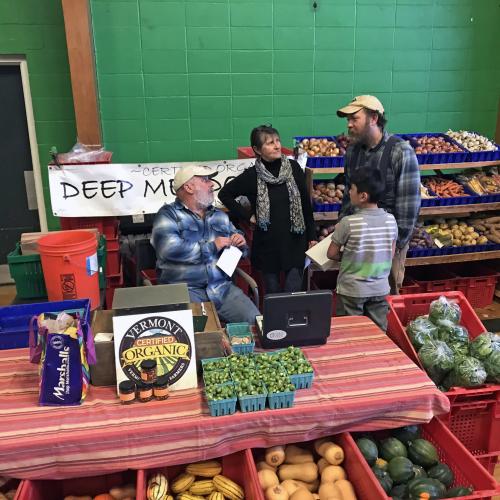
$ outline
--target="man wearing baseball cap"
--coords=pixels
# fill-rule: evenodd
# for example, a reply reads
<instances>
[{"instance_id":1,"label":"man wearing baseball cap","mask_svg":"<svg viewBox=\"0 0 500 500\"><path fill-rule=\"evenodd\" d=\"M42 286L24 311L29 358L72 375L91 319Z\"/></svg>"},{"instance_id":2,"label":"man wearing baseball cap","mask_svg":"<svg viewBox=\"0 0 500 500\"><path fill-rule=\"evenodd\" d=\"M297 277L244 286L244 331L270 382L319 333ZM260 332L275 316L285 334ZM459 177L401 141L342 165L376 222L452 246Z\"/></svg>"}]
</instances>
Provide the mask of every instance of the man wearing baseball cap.
<instances>
[{"instance_id":1,"label":"man wearing baseball cap","mask_svg":"<svg viewBox=\"0 0 500 500\"><path fill-rule=\"evenodd\" d=\"M242 322L255 323L255 317L260 314L256 306L239 288L232 284L231 278L215 265L224 248L235 246L247 253L246 242L242 234L236 230L226 214L213 206L214 199L213 178L217 173L205 166L188 165L181 168L176 172L172 186L176 194L176 200L172 203L164 205L156 215L153 225L151 244L156 249L158 279L159 283L187 283L191 301L196 302L212 301L221 319L227 322Z\"/></svg>"},{"instance_id":2,"label":"man wearing baseball cap","mask_svg":"<svg viewBox=\"0 0 500 500\"><path fill-rule=\"evenodd\" d=\"M378 169L385 187L385 193L378 205L394 216L398 226L398 237L396 243L396 249L389 278L392 294L398 294L404 278L406 255L411 237L420 210L420 171L415 153L409 143L385 131L386 120L384 108L379 99L370 95L356 96L350 103L337 111L337 116L347 118L348 133L351 140L345 156L345 181L346 187L339 218L355 213L349 199L350 173L359 168Z\"/></svg>"}]
</instances>

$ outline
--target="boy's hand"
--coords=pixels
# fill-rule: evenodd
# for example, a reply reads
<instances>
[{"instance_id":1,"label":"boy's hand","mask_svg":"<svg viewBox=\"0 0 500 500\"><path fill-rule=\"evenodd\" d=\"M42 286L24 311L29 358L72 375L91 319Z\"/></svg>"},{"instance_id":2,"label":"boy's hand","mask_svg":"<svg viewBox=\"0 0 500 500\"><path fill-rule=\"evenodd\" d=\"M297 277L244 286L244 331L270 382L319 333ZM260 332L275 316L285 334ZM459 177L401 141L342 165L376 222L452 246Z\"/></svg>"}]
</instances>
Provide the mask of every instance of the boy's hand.
<instances>
[{"instance_id":1,"label":"boy's hand","mask_svg":"<svg viewBox=\"0 0 500 500\"><path fill-rule=\"evenodd\" d=\"M308 249L312 248L314 246L319 242L315 240L310 240L312 241L309 241L308 245Z\"/></svg>"}]
</instances>

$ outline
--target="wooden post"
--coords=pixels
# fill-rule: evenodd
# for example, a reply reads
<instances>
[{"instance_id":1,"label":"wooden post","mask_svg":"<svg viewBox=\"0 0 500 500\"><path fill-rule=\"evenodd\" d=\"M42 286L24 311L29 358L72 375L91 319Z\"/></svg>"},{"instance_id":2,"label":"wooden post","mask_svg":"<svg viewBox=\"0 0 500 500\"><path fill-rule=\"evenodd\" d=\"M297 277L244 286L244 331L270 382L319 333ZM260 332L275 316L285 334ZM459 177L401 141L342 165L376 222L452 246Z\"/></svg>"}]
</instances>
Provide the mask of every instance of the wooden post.
<instances>
[{"instance_id":1,"label":"wooden post","mask_svg":"<svg viewBox=\"0 0 500 500\"><path fill-rule=\"evenodd\" d=\"M497 120L496 127L495 142L498 144L500 144L500 99L499 97L498 105Z\"/></svg>"},{"instance_id":2,"label":"wooden post","mask_svg":"<svg viewBox=\"0 0 500 500\"><path fill-rule=\"evenodd\" d=\"M67 42L76 124L78 140L85 145L101 145L102 142L96 86L96 76L94 62L94 53L92 40L91 23L88 0L62 0L62 4Z\"/></svg>"}]
</instances>

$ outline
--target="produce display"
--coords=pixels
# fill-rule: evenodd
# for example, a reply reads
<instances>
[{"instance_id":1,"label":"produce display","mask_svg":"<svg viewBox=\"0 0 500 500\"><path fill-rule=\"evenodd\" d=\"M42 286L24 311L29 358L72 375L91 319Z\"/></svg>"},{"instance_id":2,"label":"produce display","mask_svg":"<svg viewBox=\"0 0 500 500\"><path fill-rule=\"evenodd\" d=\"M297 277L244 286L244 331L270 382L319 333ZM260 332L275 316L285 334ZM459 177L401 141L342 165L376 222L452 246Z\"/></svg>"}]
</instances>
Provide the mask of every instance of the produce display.
<instances>
[{"instance_id":1,"label":"produce display","mask_svg":"<svg viewBox=\"0 0 500 500\"><path fill-rule=\"evenodd\" d=\"M445 498L453 498L470 495L473 491L469 485L458 485L453 487L455 480L454 473L446 463L440 462L438 452L433 443L423 438L420 427L413 425L393 430L389 437L378 439L372 435L363 436L355 440L361 453L371 468L376 478L388 496L395 500L431 500Z\"/></svg>"},{"instance_id":2,"label":"produce display","mask_svg":"<svg viewBox=\"0 0 500 500\"><path fill-rule=\"evenodd\" d=\"M458 175L457 180L466 186L477 195L481 196L500 193L500 175L488 175L482 172L470 173Z\"/></svg>"},{"instance_id":3,"label":"produce display","mask_svg":"<svg viewBox=\"0 0 500 500\"><path fill-rule=\"evenodd\" d=\"M316 226L316 232L318 241L321 241L333 233L335 227L334 223L329 225L321 226Z\"/></svg>"},{"instance_id":4,"label":"produce display","mask_svg":"<svg viewBox=\"0 0 500 500\"><path fill-rule=\"evenodd\" d=\"M341 156L345 155L346 149L348 145L349 138L344 135L339 135L334 141L327 138L305 138L300 141L298 145L300 149L304 150L308 156L313 157L317 156L330 157Z\"/></svg>"},{"instance_id":5,"label":"produce display","mask_svg":"<svg viewBox=\"0 0 500 500\"><path fill-rule=\"evenodd\" d=\"M293 444L282 446L276 446L266 449L262 458L256 465L260 484L265 496L266 500L312 500L316 499L325 500L357 500L353 485L349 481L342 465L344 458L344 450L330 438L316 440L311 449Z\"/></svg>"},{"instance_id":6,"label":"produce display","mask_svg":"<svg viewBox=\"0 0 500 500\"><path fill-rule=\"evenodd\" d=\"M329 182L327 183L321 182L314 184L313 188L312 197L313 202L319 204L326 204L341 203L344 196L345 185L341 183Z\"/></svg>"},{"instance_id":7,"label":"produce display","mask_svg":"<svg viewBox=\"0 0 500 500\"><path fill-rule=\"evenodd\" d=\"M455 197L465 196L469 196L469 194L465 193L464 188L461 184L450 179L446 179L439 177L431 176L433 177L427 177L423 180L423 184L426 188L431 190L438 196L442 198Z\"/></svg>"},{"instance_id":8,"label":"produce display","mask_svg":"<svg viewBox=\"0 0 500 500\"><path fill-rule=\"evenodd\" d=\"M473 246L486 244L493 240L488 237L491 233L491 229L487 231L491 226L490 221L488 228L480 223L481 219L473 219L469 218L465 220L437 218L427 225L419 225L415 227L410 242L410 249L420 248ZM498 222L500 226L500 217L498 217Z\"/></svg>"},{"instance_id":9,"label":"produce display","mask_svg":"<svg viewBox=\"0 0 500 500\"><path fill-rule=\"evenodd\" d=\"M459 324L461 317L461 309L457 303L448 301L446 297L442 296L431 302L428 315L418 317L406 324L406 331L427 374L440 389L446 391L453 387L463 387L468 388L480 386L487 382L500 383L500 336L489 332L484 332L473 339L469 339L469 333L465 327Z\"/></svg>"},{"instance_id":10,"label":"produce display","mask_svg":"<svg viewBox=\"0 0 500 500\"><path fill-rule=\"evenodd\" d=\"M500 216L492 216L490 217L476 217L468 219L470 224L474 229L483 239L485 238L489 241L493 243L500 244Z\"/></svg>"},{"instance_id":11,"label":"produce display","mask_svg":"<svg viewBox=\"0 0 500 500\"><path fill-rule=\"evenodd\" d=\"M437 197L435 195L431 195L427 187L425 187L421 182L420 187L420 194L422 199L432 199Z\"/></svg>"},{"instance_id":12,"label":"produce display","mask_svg":"<svg viewBox=\"0 0 500 500\"><path fill-rule=\"evenodd\" d=\"M243 500L245 497L243 488L237 483L221 474L222 470L222 466L220 462L216 460L211 460L187 465L182 473L178 475L169 482L166 476L161 473L154 473L148 478L147 491L147 500L175 500L198 500L222 500L226 499L233 500Z\"/></svg>"},{"instance_id":13,"label":"produce display","mask_svg":"<svg viewBox=\"0 0 500 500\"><path fill-rule=\"evenodd\" d=\"M496 151L498 149L494 143L487 138L479 134L472 132L462 130L460 131L455 131L449 130L445 133L452 138L458 143L464 147L468 150L472 152L491 151Z\"/></svg>"},{"instance_id":14,"label":"produce display","mask_svg":"<svg viewBox=\"0 0 500 500\"><path fill-rule=\"evenodd\" d=\"M431 136L423 135L425 136L414 137L410 137L412 141L415 141L417 145L416 144L415 150L416 154L441 153L462 152L463 150L457 145L447 140L442 136Z\"/></svg>"},{"instance_id":15,"label":"produce display","mask_svg":"<svg viewBox=\"0 0 500 500\"><path fill-rule=\"evenodd\" d=\"M77 496L73 495L68 495L64 497L64 500L132 500L136 498L136 489L134 484L130 484L120 487L111 488L108 492L104 492L93 497L92 496L84 495Z\"/></svg>"},{"instance_id":16,"label":"produce display","mask_svg":"<svg viewBox=\"0 0 500 500\"><path fill-rule=\"evenodd\" d=\"M268 404L270 408L289 407L293 405L295 388L305 388L303 381L304 375L310 375L312 380L313 370L311 365L300 348L291 346L285 349L263 353L233 354L224 358L214 358L203 361L203 376L205 384L205 394L210 407L211 403L239 399L241 411L252 411L264 409L266 397L269 399ZM287 399L276 404L272 398L277 395L285 395Z\"/></svg>"}]
</instances>

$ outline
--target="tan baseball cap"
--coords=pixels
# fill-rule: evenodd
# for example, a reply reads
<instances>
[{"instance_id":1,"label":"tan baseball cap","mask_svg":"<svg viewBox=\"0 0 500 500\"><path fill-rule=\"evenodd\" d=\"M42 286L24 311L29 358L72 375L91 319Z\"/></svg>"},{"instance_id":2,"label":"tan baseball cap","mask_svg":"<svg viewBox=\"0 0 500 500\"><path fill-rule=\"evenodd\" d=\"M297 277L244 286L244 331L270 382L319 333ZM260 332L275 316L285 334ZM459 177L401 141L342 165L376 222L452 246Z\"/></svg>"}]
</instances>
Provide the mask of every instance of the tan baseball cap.
<instances>
[{"instance_id":1,"label":"tan baseball cap","mask_svg":"<svg viewBox=\"0 0 500 500\"><path fill-rule=\"evenodd\" d=\"M337 115L340 117L344 117L355 113L361 109L365 108L372 111L377 111L382 114L384 113L384 108L382 104L379 99L373 96L369 95L362 95L356 97L346 106L342 108L337 111Z\"/></svg>"},{"instance_id":2,"label":"tan baseball cap","mask_svg":"<svg viewBox=\"0 0 500 500\"><path fill-rule=\"evenodd\" d=\"M207 166L188 165L181 168L176 172L173 183L173 188L176 193L186 182L188 182L192 177L199 176L212 178L218 174Z\"/></svg>"}]
</instances>

